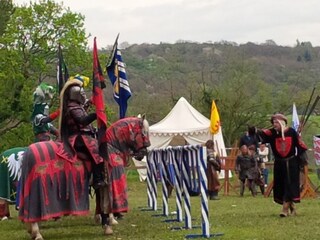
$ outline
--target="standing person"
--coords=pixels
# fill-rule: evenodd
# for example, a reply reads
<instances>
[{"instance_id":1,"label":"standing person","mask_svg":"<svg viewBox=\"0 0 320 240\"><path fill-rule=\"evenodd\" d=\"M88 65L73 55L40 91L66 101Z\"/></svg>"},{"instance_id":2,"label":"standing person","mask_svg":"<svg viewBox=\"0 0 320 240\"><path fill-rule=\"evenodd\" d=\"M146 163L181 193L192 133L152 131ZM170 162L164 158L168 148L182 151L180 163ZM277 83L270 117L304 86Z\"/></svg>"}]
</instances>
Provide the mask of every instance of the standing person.
<instances>
[{"instance_id":1,"label":"standing person","mask_svg":"<svg viewBox=\"0 0 320 240\"><path fill-rule=\"evenodd\" d=\"M217 152L214 151L214 144L213 140L208 140L205 144L205 145L207 149L207 171L208 187L208 191L209 199L212 200L219 200L218 196L218 192L220 188L219 175L218 177L220 170L221 172L221 161Z\"/></svg>"},{"instance_id":2,"label":"standing person","mask_svg":"<svg viewBox=\"0 0 320 240\"><path fill-rule=\"evenodd\" d=\"M254 148L256 152L259 144L259 141L256 132L256 127L252 126L248 126L248 129L246 133L242 136L241 137L239 143L239 148L244 145L245 145L249 148L250 147L251 149Z\"/></svg>"},{"instance_id":3,"label":"standing person","mask_svg":"<svg viewBox=\"0 0 320 240\"><path fill-rule=\"evenodd\" d=\"M240 148L241 153L237 156L235 170L238 175L240 182L240 194L241 198L244 194L245 186L245 182L247 179L249 189L251 192L252 196L256 196L256 193L255 180L257 177L257 162L254 155L254 152L249 150L249 149L246 145L242 145Z\"/></svg>"},{"instance_id":4,"label":"standing person","mask_svg":"<svg viewBox=\"0 0 320 240\"><path fill-rule=\"evenodd\" d=\"M260 169L263 176L265 187L267 187L268 183L268 174L269 170L266 167L266 163L270 160L268 159L269 153L269 149L266 145L266 144L261 143L259 146L258 151L258 153L260 161Z\"/></svg>"},{"instance_id":5,"label":"standing person","mask_svg":"<svg viewBox=\"0 0 320 240\"><path fill-rule=\"evenodd\" d=\"M282 205L282 210L280 214L281 217L288 217L289 211L293 215L297 214L294 203L300 203L300 172L307 163L307 146L303 143L298 134L293 128L287 126L287 119L283 114L277 113L271 117L272 128L258 131L258 132L264 143L270 143L271 148L274 156L274 182L273 191L274 195L273 197L275 202Z\"/></svg>"},{"instance_id":6,"label":"standing person","mask_svg":"<svg viewBox=\"0 0 320 240\"><path fill-rule=\"evenodd\" d=\"M70 78L65 84L61 92L61 104L60 129L61 140L63 141L67 152L69 153L71 158L79 157L85 160L91 161L92 165L93 186L94 190L105 186L104 177L104 165L103 159L99 154L98 143L95 137L95 131L91 123L96 119L96 113L92 113L88 114L86 110L87 100L83 87L89 82L89 78L78 75L76 77Z\"/></svg>"},{"instance_id":7,"label":"standing person","mask_svg":"<svg viewBox=\"0 0 320 240\"><path fill-rule=\"evenodd\" d=\"M257 149L255 149L254 145L251 145L249 148L249 150L250 154L254 157L256 166L252 169L252 171L255 177L255 186L258 186L260 189L262 195L264 195L265 189L265 187L263 175L261 167L262 165L261 160L258 154Z\"/></svg>"}]
</instances>

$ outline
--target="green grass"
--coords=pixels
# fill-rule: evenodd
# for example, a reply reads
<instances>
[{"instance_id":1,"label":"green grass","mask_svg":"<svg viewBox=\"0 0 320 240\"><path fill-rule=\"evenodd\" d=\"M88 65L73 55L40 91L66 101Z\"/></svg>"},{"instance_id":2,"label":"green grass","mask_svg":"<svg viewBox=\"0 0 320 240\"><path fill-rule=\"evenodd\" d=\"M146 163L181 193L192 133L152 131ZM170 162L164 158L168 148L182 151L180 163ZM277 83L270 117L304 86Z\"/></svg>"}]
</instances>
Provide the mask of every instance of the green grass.
<instances>
[{"instance_id":1,"label":"green grass","mask_svg":"<svg viewBox=\"0 0 320 240\"><path fill-rule=\"evenodd\" d=\"M210 233L222 233L225 235L214 238L221 239L267 240L278 239L306 239L310 240L315 239L319 239L320 233L320 219L319 215L320 209L320 203L318 198L312 199L303 199L297 208L299 214L295 217L279 218L281 206L273 202L271 197L265 198L260 194L255 198L250 195L246 188L245 196L241 199L232 189L229 196L223 196L223 191L220 192L220 201L209 201L210 219ZM119 225L113 227L114 235L106 237L102 235L102 231L100 225L96 225L93 220L93 203L91 215L83 217L65 217L58 221L54 221L42 222L40 230L43 236L46 240L53 239L65 240L69 239L90 240L115 239L119 240L134 239L150 239L154 240L171 239L184 239L186 235L193 234L202 234L201 228L196 228L189 230L182 230L172 231L171 227L184 226L184 222L180 223L174 222L169 223L162 221L166 219L175 218L175 216L167 218L152 216L163 212L141 211L141 207L147 207L146 181L142 183L138 181L138 174L134 171L128 171L128 177L129 199L130 210L122 220L119 220ZM24 228L23 224L17 219L17 213L11 205L12 220L0 222L0 239L30 239ZM191 200L193 222L193 226L200 226L201 222L200 201L200 197L192 197ZM175 197L170 197L169 202L170 212L176 211L175 202ZM161 195L161 188L159 183L158 207L162 208ZM310 177L315 184L319 183L314 173L311 173Z\"/></svg>"}]
</instances>

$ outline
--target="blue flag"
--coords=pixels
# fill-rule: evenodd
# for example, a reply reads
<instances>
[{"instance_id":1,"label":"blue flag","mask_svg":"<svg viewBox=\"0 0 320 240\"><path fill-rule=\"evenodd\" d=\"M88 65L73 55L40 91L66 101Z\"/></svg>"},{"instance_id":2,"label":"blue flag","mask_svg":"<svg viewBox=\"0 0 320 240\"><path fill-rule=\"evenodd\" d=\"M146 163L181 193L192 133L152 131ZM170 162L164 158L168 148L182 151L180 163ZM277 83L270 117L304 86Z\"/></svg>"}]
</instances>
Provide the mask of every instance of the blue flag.
<instances>
[{"instance_id":1,"label":"blue flag","mask_svg":"<svg viewBox=\"0 0 320 240\"><path fill-rule=\"evenodd\" d=\"M109 59L110 59L108 64L106 68L110 80L113 86L113 93L115 101L118 103L119 107L119 111L120 119L125 117L127 108L127 102L128 100L131 96L131 92L128 81L126 76L125 65L123 61L122 60L121 52L118 48L118 43L117 42L118 38L119 34L113 47L112 53Z\"/></svg>"}]
</instances>

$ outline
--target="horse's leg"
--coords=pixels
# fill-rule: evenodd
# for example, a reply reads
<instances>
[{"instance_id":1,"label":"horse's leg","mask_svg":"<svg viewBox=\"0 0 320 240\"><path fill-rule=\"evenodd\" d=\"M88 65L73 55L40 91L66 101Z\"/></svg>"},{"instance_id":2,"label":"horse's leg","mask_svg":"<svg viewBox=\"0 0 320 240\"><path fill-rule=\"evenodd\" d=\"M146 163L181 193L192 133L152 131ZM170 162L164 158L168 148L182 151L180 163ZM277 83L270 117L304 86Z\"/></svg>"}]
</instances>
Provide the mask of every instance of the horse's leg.
<instances>
[{"instance_id":1,"label":"horse's leg","mask_svg":"<svg viewBox=\"0 0 320 240\"><path fill-rule=\"evenodd\" d=\"M26 223L30 225L29 229L28 229L28 233L30 229L31 238L35 240L43 240L43 238L41 234L40 235L39 227L37 222L33 223ZM26 227L28 228L28 226Z\"/></svg>"},{"instance_id":2,"label":"horse's leg","mask_svg":"<svg viewBox=\"0 0 320 240\"><path fill-rule=\"evenodd\" d=\"M108 214L102 213L101 213L101 220L102 226L104 230L104 234L106 235L110 235L113 234L113 231L110 225L109 219L108 218Z\"/></svg>"},{"instance_id":3,"label":"horse's leg","mask_svg":"<svg viewBox=\"0 0 320 240\"><path fill-rule=\"evenodd\" d=\"M10 217L9 207L8 202L4 200L0 200L0 219L1 221L9 219L7 218Z\"/></svg>"},{"instance_id":4,"label":"horse's leg","mask_svg":"<svg viewBox=\"0 0 320 240\"><path fill-rule=\"evenodd\" d=\"M42 236L40 235L41 238L37 238L37 234L40 234L38 224L36 223L27 223L26 221L25 225L27 229L27 231L30 235L32 239L36 239L38 240L42 239Z\"/></svg>"},{"instance_id":5,"label":"horse's leg","mask_svg":"<svg viewBox=\"0 0 320 240\"><path fill-rule=\"evenodd\" d=\"M113 213L109 213L109 221L110 225L117 225L118 223L118 222L115 218Z\"/></svg>"},{"instance_id":6,"label":"horse's leg","mask_svg":"<svg viewBox=\"0 0 320 240\"><path fill-rule=\"evenodd\" d=\"M31 223L26 223L25 221L25 224L27 231L30 235L32 238L31 234L32 232Z\"/></svg>"},{"instance_id":7,"label":"horse's leg","mask_svg":"<svg viewBox=\"0 0 320 240\"><path fill-rule=\"evenodd\" d=\"M109 197L110 199L109 192L109 187L108 185L104 187L99 189L100 199L101 218L101 223L104 230L104 234L106 235L110 235L113 234L113 231L110 225L110 222L108 218L110 211L110 202Z\"/></svg>"},{"instance_id":8,"label":"horse's leg","mask_svg":"<svg viewBox=\"0 0 320 240\"><path fill-rule=\"evenodd\" d=\"M101 222L101 214L95 214L94 219L94 220L96 224L100 224Z\"/></svg>"},{"instance_id":9,"label":"horse's leg","mask_svg":"<svg viewBox=\"0 0 320 240\"><path fill-rule=\"evenodd\" d=\"M96 205L94 219L96 224L101 224L101 208L100 203L101 199L100 196L100 192L99 190L95 190L95 199Z\"/></svg>"}]
</instances>

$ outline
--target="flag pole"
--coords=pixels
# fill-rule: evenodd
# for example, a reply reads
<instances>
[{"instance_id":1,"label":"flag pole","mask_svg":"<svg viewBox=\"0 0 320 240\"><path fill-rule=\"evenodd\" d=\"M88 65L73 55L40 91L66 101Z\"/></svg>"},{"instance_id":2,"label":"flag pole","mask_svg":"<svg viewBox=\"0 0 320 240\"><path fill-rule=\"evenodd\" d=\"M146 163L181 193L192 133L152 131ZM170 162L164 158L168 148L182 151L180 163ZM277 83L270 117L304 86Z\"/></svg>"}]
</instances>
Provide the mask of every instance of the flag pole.
<instances>
[{"instance_id":1,"label":"flag pole","mask_svg":"<svg viewBox=\"0 0 320 240\"><path fill-rule=\"evenodd\" d=\"M118 33L116 38L112 49L111 54L108 59L107 61L107 65L106 68L110 67L112 63L113 58L115 55L118 43L118 40L120 33Z\"/></svg>"},{"instance_id":2,"label":"flag pole","mask_svg":"<svg viewBox=\"0 0 320 240\"><path fill-rule=\"evenodd\" d=\"M116 58L115 62L116 74L117 79L116 80L117 88L119 92L119 100L121 103L121 96L120 92L121 90L120 85L119 70L118 61ZM121 106L122 105L118 104L119 108L119 119L121 119ZM117 54L116 52L115 54Z\"/></svg>"},{"instance_id":3,"label":"flag pole","mask_svg":"<svg viewBox=\"0 0 320 240\"><path fill-rule=\"evenodd\" d=\"M115 62L115 70L117 79L116 80L117 88L119 92L118 94L120 103L121 101L121 97L120 90L121 92L120 86L119 69L118 60L116 57ZM116 56L118 48L118 42L119 34L120 34L119 32L116 38L115 43L113 47L113 56ZM119 114L119 119L121 119L121 106L122 105L118 104Z\"/></svg>"}]
</instances>

